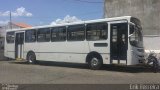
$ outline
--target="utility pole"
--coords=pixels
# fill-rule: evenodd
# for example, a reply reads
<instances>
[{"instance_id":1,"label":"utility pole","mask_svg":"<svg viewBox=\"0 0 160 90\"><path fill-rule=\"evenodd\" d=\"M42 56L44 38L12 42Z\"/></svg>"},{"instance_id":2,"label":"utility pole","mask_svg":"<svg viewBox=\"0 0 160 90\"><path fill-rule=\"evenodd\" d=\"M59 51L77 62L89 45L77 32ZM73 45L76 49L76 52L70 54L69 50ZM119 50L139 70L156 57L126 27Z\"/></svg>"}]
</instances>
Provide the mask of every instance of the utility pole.
<instances>
[{"instance_id":1,"label":"utility pole","mask_svg":"<svg viewBox=\"0 0 160 90\"><path fill-rule=\"evenodd\" d=\"M10 29L12 29L12 14L10 10Z\"/></svg>"}]
</instances>

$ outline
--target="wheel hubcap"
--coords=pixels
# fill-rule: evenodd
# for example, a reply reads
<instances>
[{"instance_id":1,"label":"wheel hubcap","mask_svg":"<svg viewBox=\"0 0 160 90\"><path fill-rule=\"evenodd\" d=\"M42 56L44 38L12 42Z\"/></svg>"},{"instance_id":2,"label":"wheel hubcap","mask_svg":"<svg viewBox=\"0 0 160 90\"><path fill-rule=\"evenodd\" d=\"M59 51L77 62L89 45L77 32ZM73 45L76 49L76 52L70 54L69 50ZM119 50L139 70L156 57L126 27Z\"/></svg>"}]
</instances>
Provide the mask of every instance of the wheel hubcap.
<instances>
[{"instance_id":1,"label":"wheel hubcap","mask_svg":"<svg viewBox=\"0 0 160 90\"><path fill-rule=\"evenodd\" d=\"M93 58L91 61L91 65L94 66L98 65L98 59L97 58Z\"/></svg>"},{"instance_id":2,"label":"wheel hubcap","mask_svg":"<svg viewBox=\"0 0 160 90\"><path fill-rule=\"evenodd\" d=\"M33 61L33 56L31 54L29 57L29 62L32 63Z\"/></svg>"}]
</instances>

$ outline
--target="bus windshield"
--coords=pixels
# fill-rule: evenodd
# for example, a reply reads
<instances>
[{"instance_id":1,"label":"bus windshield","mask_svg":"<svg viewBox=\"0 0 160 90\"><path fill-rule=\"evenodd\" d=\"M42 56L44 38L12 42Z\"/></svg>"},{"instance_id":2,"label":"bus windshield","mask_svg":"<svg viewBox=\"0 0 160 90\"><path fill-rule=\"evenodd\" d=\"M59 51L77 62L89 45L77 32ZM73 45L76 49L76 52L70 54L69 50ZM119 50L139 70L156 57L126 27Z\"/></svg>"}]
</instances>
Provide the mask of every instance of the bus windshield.
<instances>
[{"instance_id":1,"label":"bus windshield","mask_svg":"<svg viewBox=\"0 0 160 90\"><path fill-rule=\"evenodd\" d=\"M143 47L143 41L142 30L140 22L138 19L134 18L133 20L132 18L132 23L130 25L130 43L132 46L139 47Z\"/></svg>"}]
</instances>

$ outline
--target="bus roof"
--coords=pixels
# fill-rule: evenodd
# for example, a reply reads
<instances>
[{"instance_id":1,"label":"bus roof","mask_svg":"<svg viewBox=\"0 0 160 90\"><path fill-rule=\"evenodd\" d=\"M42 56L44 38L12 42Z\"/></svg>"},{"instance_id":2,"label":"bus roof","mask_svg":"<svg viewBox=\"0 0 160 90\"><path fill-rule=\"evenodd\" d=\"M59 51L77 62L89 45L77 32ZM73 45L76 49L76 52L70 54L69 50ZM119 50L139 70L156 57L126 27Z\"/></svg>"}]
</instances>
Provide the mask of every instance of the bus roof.
<instances>
[{"instance_id":1,"label":"bus roof","mask_svg":"<svg viewBox=\"0 0 160 90\"><path fill-rule=\"evenodd\" d=\"M87 23L85 24L90 23L94 23L98 22L109 21L122 20L127 19L127 20L131 18L133 16L123 16L121 17L117 17L109 18L99 19L84 21L82 21L70 23L65 23L61 24L49 25L38 26L26 28L14 29L10 30L12 29L5 30L8 32L9 31L22 31L34 29L45 28L49 27L53 27L66 26L71 25L82 24Z\"/></svg>"}]
</instances>

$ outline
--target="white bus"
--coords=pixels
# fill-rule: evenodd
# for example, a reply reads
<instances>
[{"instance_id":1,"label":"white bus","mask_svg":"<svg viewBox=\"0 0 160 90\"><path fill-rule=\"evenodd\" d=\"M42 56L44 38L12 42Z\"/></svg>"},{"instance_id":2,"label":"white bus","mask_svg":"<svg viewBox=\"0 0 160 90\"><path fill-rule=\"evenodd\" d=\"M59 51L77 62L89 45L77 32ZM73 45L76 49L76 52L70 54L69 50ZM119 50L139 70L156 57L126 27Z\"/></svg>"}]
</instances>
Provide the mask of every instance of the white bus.
<instances>
[{"instance_id":1,"label":"white bus","mask_svg":"<svg viewBox=\"0 0 160 90\"><path fill-rule=\"evenodd\" d=\"M35 63L38 61L53 61L58 62L81 63L87 63L91 69L98 69L104 64L119 64L132 65L136 65L141 63L144 57L144 50L143 45L142 30L140 22L138 19L130 16L125 16L121 17L109 18L94 20L77 22L75 23L60 24L56 25L41 26L23 29L7 30L6 34L5 45L5 56L9 58L27 60L28 63Z\"/></svg>"}]
</instances>

